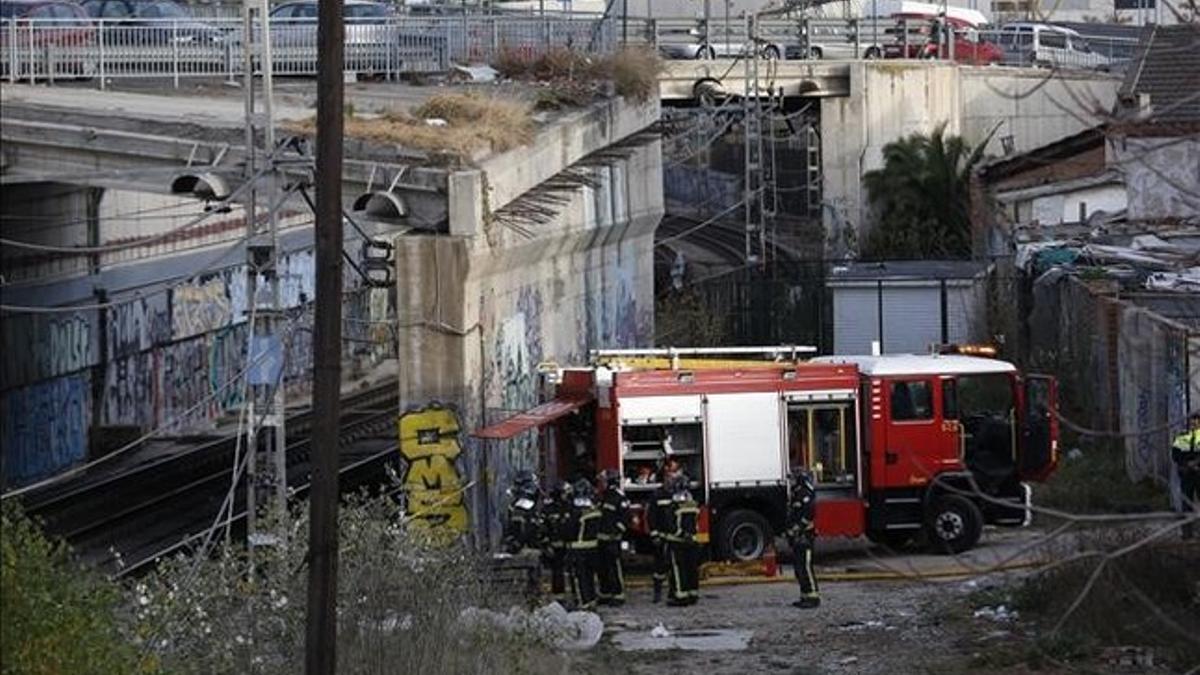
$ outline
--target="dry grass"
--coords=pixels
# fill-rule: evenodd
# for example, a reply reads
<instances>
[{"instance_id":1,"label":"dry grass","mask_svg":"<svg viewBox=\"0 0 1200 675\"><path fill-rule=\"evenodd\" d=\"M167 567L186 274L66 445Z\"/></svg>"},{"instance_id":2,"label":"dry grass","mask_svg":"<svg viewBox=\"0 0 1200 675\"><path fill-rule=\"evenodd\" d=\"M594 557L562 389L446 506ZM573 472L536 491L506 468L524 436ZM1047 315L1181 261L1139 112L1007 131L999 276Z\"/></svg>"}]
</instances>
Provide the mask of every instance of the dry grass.
<instances>
[{"instance_id":1,"label":"dry grass","mask_svg":"<svg viewBox=\"0 0 1200 675\"><path fill-rule=\"evenodd\" d=\"M396 145L409 149L431 153L453 161L468 162L480 153L503 152L531 142L534 136L534 126L529 105L520 101L490 97L474 93L437 94L411 111L389 111L378 117L346 117L345 132L347 137ZM315 117L296 124L296 130L310 135L315 129ZM445 120L445 126L433 126L426 121L434 119Z\"/></svg>"},{"instance_id":2,"label":"dry grass","mask_svg":"<svg viewBox=\"0 0 1200 675\"><path fill-rule=\"evenodd\" d=\"M662 61L654 51L644 48L625 48L611 55L598 59L564 48L558 48L537 56L529 56L513 50L504 50L492 65L506 78L544 83L552 93L538 97L541 107L563 107L569 105L583 105L596 98L608 95L611 91L627 99L640 103L648 101L656 94L658 77L662 69Z\"/></svg>"}]
</instances>

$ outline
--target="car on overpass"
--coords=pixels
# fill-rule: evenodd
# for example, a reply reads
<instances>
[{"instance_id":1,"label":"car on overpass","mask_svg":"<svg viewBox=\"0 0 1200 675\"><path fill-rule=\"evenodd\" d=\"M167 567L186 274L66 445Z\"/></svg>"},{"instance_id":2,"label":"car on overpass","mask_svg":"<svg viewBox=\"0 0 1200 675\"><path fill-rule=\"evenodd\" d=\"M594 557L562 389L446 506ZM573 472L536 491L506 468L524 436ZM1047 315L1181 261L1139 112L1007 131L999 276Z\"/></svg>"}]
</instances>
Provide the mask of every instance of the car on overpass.
<instances>
[{"instance_id":1,"label":"car on overpass","mask_svg":"<svg viewBox=\"0 0 1200 675\"><path fill-rule=\"evenodd\" d=\"M1112 64L1109 57L1094 50L1089 42L1079 33L1073 29L1042 23L1020 22L1003 25L992 37L1004 49L1004 63L1011 65L1104 70L1109 70Z\"/></svg>"},{"instance_id":2,"label":"car on overpass","mask_svg":"<svg viewBox=\"0 0 1200 675\"><path fill-rule=\"evenodd\" d=\"M92 77L96 67L95 59L85 55L95 43L95 32L85 10L77 3L67 0L3 0L0 5L0 75L6 78L14 76L22 78Z\"/></svg>"},{"instance_id":3,"label":"car on overpass","mask_svg":"<svg viewBox=\"0 0 1200 675\"><path fill-rule=\"evenodd\" d=\"M347 0L343 5L346 70L363 73L393 72L404 62L416 59L442 59L447 45L444 31L421 30L408 21L401 28L394 5L366 0ZM275 6L270 13L273 62L278 73L313 73L316 67L317 21L318 0L296 0Z\"/></svg>"},{"instance_id":4,"label":"car on overpass","mask_svg":"<svg viewBox=\"0 0 1200 675\"><path fill-rule=\"evenodd\" d=\"M701 59L738 58L754 52L761 58L770 59L781 59L785 56L787 40L772 37L756 40L753 49L743 26L725 26L722 22L714 21L706 36L703 26L690 29L680 35L683 39L669 40L667 35L660 35L659 52L666 59Z\"/></svg>"}]
</instances>

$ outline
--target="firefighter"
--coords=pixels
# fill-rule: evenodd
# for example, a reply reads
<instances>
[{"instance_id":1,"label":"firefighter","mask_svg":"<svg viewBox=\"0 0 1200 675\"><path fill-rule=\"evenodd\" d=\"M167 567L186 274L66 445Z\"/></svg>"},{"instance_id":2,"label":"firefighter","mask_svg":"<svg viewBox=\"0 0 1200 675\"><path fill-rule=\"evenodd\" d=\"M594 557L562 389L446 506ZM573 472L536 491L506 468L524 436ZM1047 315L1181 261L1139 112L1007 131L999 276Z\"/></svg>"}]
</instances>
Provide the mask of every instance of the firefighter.
<instances>
[{"instance_id":1,"label":"firefighter","mask_svg":"<svg viewBox=\"0 0 1200 675\"><path fill-rule=\"evenodd\" d=\"M531 471L524 471L517 474L512 487L508 491L510 499L507 507L504 534L502 541L505 551L511 554L517 554L527 549L539 550L540 546L541 531L540 492L536 474Z\"/></svg>"},{"instance_id":2,"label":"firefighter","mask_svg":"<svg viewBox=\"0 0 1200 675\"><path fill-rule=\"evenodd\" d=\"M604 491L600 499L601 517L598 537L599 541L598 566L599 587L598 596L601 604L616 606L623 604L625 600L621 553L622 541L627 530L627 524L630 502L621 488L621 479L618 471L610 469L600 474L604 484Z\"/></svg>"},{"instance_id":3,"label":"firefighter","mask_svg":"<svg viewBox=\"0 0 1200 675\"><path fill-rule=\"evenodd\" d=\"M652 578L653 582L653 603L662 602L663 589L670 569L667 550L666 533L670 531L672 519L671 513L673 505L671 487L672 481L679 472L678 463L673 459L667 459L661 467L659 485L653 496L653 501L649 509L648 520L653 556Z\"/></svg>"},{"instance_id":4,"label":"firefighter","mask_svg":"<svg viewBox=\"0 0 1200 675\"><path fill-rule=\"evenodd\" d=\"M652 579L653 583L653 603L662 602L663 587L667 580L669 568L665 536L670 526L672 505L671 491L668 487L668 480L664 479L654 493L652 502L649 509L648 520L653 557Z\"/></svg>"},{"instance_id":5,"label":"firefighter","mask_svg":"<svg viewBox=\"0 0 1200 675\"><path fill-rule=\"evenodd\" d=\"M688 488L688 478L684 473L677 473L671 481L671 503L668 526L664 534L670 566L668 605L679 606L696 604L699 598L699 548L697 536L699 509Z\"/></svg>"},{"instance_id":6,"label":"firefighter","mask_svg":"<svg viewBox=\"0 0 1200 675\"><path fill-rule=\"evenodd\" d=\"M814 608L820 605L817 581L813 572L812 563L813 546L816 534L815 523L816 492L812 476L805 468L794 468L790 476L790 497L787 516L787 528L785 533L793 552L795 574L800 587L801 598L792 604L800 608Z\"/></svg>"},{"instance_id":7,"label":"firefighter","mask_svg":"<svg viewBox=\"0 0 1200 675\"><path fill-rule=\"evenodd\" d=\"M567 541L570 537L569 527L572 506L573 488L569 482L561 481L552 488L543 508L543 548L545 564L550 570L552 594L560 599L566 592L566 549Z\"/></svg>"},{"instance_id":8,"label":"firefighter","mask_svg":"<svg viewBox=\"0 0 1200 675\"><path fill-rule=\"evenodd\" d=\"M1189 516L1193 519L1182 526L1182 538L1189 539L1196 537L1196 527L1195 518L1200 517L1200 412L1192 414L1190 420L1190 430L1178 435L1172 443L1172 459L1176 466L1181 494L1180 508L1187 518Z\"/></svg>"},{"instance_id":9,"label":"firefighter","mask_svg":"<svg viewBox=\"0 0 1200 675\"><path fill-rule=\"evenodd\" d=\"M594 487L587 479L580 479L575 483L572 507L568 521L570 538L567 542L568 565L571 572L571 581L576 610L593 610L597 604L596 586L596 576L599 526L601 513L594 503Z\"/></svg>"}]
</instances>

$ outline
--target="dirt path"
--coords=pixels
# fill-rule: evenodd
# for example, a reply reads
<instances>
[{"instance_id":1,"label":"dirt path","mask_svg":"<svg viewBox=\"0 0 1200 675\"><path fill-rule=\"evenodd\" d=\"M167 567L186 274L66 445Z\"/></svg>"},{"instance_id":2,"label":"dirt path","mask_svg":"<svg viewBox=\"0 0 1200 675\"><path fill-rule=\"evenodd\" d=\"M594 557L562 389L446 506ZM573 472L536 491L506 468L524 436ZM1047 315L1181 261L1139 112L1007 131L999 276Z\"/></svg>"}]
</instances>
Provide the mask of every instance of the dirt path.
<instances>
[{"instance_id":1,"label":"dirt path","mask_svg":"<svg viewBox=\"0 0 1200 675\"><path fill-rule=\"evenodd\" d=\"M702 586L702 601L694 607L677 608L649 603L649 588L632 588L626 607L602 610L606 633L601 645L576 659L572 671L647 673L677 672L710 675L742 675L761 672L801 673L866 673L979 672L969 667L975 647L1006 638L1010 623L989 618L963 620L962 608L968 595L982 587L1007 582L1027 571L1001 572L973 579L946 579L826 582L821 589L823 605L815 610L800 610L790 605L799 595L789 568L784 570L786 579L779 583ZM1007 558L1037 536L1036 530L996 533L965 560L921 554L894 555L853 542L830 543L823 553L826 564L818 567L818 574L863 573L875 571L942 572L951 569L982 569ZM660 623L672 634L728 630L751 636L746 650L701 651L670 649L659 651L620 651L616 645L623 630L643 638Z\"/></svg>"}]
</instances>

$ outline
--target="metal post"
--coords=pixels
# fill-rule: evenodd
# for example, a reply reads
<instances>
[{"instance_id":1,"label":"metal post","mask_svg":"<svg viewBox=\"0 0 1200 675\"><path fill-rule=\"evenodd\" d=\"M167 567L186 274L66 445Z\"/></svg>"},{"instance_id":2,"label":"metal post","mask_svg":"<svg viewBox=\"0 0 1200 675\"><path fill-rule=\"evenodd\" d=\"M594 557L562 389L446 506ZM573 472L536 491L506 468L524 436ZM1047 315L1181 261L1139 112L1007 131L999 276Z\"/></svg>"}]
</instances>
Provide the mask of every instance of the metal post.
<instances>
[{"instance_id":1,"label":"metal post","mask_svg":"<svg viewBox=\"0 0 1200 675\"><path fill-rule=\"evenodd\" d=\"M242 7L243 37L243 97L245 122L244 139L246 156L244 170L245 180L253 180L257 170L255 149L257 144L254 131L253 42L253 17L252 0L245 0ZM251 395L247 403L247 468L246 472L247 532L248 549L252 562L258 527L257 486L259 480L257 463L258 447L258 417L255 413L255 396ZM250 186L244 205L247 246L247 292L248 306L254 309L257 305L257 283L259 275L249 245L254 241L257 228L257 186ZM256 327L252 324L247 332L247 357L255 353L253 349Z\"/></svg>"},{"instance_id":2,"label":"metal post","mask_svg":"<svg viewBox=\"0 0 1200 675\"><path fill-rule=\"evenodd\" d=\"M336 671L337 591L338 427L340 408L341 303L343 228L342 203L344 53L343 0L321 0L319 7L318 51L323 55L318 64L318 81L315 188L316 192L316 301L314 325L313 466L310 511L309 571L307 601L306 674L332 675Z\"/></svg>"},{"instance_id":3,"label":"metal post","mask_svg":"<svg viewBox=\"0 0 1200 675\"><path fill-rule=\"evenodd\" d=\"M171 35L172 47L172 68L174 88L178 89L180 84L179 61L179 56L178 21L172 20L172 27Z\"/></svg>"},{"instance_id":4,"label":"metal post","mask_svg":"<svg viewBox=\"0 0 1200 675\"><path fill-rule=\"evenodd\" d=\"M106 90L106 76L107 70L105 66L105 30L104 32L105 21L102 19L97 22L98 62L97 67L99 82L99 86L101 90Z\"/></svg>"}]
</instances>

